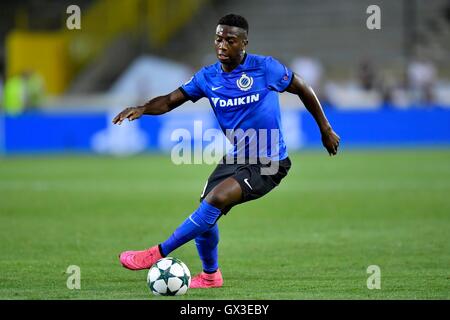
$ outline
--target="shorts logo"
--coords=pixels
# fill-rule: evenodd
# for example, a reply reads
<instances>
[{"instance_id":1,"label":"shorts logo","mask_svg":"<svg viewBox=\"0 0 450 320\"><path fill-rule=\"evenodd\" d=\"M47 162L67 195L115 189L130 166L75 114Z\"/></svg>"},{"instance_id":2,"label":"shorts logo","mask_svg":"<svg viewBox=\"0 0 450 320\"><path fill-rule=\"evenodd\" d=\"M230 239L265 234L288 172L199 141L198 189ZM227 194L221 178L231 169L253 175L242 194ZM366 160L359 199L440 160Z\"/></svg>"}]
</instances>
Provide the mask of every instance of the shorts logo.
<instances>
[{"instance_id":1,"label":"shorts logo","mask_svg":"<svg viewBox=\"0 0 450 320\"><path fill-rule=\"evenodd\" d=\"M253 190L253 189L249 183L248 180L248 178L245 178L244 181L251 190Z\"/></svg>"},{"instance_id":2,"label":"shorts logo","mask_svg":"<svg viewBox=\"0 0 450 320\"><path fill-rule=\"evenodd\" d=\"M241 77L236 81L238 88L243 91L247 91L252 88L253 82L253 78L249 76L247 76L244 72Z\"/></svg>"}]
</instances>

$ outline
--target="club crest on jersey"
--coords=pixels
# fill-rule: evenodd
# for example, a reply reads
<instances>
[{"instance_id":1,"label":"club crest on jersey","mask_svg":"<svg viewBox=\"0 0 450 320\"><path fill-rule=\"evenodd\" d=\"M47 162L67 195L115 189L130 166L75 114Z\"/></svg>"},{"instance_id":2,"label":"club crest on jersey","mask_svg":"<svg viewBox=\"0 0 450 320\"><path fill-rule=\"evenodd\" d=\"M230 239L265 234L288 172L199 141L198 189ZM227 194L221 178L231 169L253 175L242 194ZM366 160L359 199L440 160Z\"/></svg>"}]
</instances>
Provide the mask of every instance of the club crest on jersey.
<instances>
[{"instance_id":1,"label":"club crest on jersey","mask_svg":"<svg viewBox=\"0 0 450 320\"><path fill-rule=\"evenodd\" d=\"M244 72L241 77L236 81L238 88L243 91L247 91L252 88L253 82L253 78L249 76L247 76Z\"/></svg>"}]
</instances>

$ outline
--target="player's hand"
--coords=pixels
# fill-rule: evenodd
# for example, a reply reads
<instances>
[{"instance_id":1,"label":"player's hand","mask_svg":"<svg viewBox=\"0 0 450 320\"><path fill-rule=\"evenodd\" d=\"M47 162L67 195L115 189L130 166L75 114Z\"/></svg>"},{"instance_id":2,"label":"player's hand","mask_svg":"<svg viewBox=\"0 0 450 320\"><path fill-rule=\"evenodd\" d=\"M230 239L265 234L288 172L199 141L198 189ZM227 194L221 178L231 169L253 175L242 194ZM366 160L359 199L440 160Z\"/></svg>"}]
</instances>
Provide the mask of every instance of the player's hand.
<instances>
[{"instance_id":1,"label":"player's hand","mask_svg":"<svg viewBox=\"0 0 450 320\"><path fill-rule=\"evenodd\" d=\"M128 107L121 112L112 120L113 124L117 124L120 125L126 118L130 121L132 121L139 118L143 115L144 111L144 108L140 107Z\"/></svg>"},{"instance_id":2,"label":"player's hand","mask_svg":"<svg viewBox=\"0 0 450 320\"><path fill-rule=\"evenodd\" d=\"M334 132L332 128L330 128L322 132L322 142L324 146L327 150L330 156L338 154L337 153L340 141L340 137Z\"/></svg>"}]
</instances>

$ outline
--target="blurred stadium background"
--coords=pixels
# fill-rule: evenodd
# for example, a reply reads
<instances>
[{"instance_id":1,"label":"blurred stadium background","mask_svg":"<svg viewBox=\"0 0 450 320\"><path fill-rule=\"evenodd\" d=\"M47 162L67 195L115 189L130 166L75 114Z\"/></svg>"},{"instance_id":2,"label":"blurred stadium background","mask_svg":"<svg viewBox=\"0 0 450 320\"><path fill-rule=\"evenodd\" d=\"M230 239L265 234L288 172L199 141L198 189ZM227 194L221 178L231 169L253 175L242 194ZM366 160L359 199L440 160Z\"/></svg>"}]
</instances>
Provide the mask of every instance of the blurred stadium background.
<instances>
[{"instance_id":1,"label":"blurred stadium background","mask_svg":"<svg viewBox=\"0 0 450 320\"><path fill-rule=\"evenodd\" d=\"M123 107L142 103L154 96L168 93L190 78L201 66L214 62L213 42L214 26L220 16L227 12L238 12L247 17L251 26L249 52L275 56L307 80L315 90L343 138L343 146L421 144L448 144L450 140L449 122L450 90L450 3L445 0L423 1L376 1L381 9L381 30L368 30L366 8L373 2L356 0L338 1L273 1L153 0L131 0L126 3L114 0L80 1L76 3L81 10L81 30L69 30L65 23L71 14L66 11L71 1L22 0L2 2L0 34L2 38L0 50L2 63L0 89L5 117L2 122L0 145L3 153L92 151L106 153L131 153L147 150L164 150L170 148L168 135L173 127L192 126L192 118L201 118L207 127L216 125L205 98L195 105L187 105L169 115L131 126L128 130L115 130L107 125L113 114ZM291 150L320 145L315 129L304 114L304 109L296 97L285 94L280 97L284 110L284 121ZM136 134L135 143L126 142L126 146L118 140L121 135ZM111 134L117 141L109 144Z\"/></svg>"},{"instance_id":2,"label":"blurred stadium background","mask_svg":"<svg viewBox=\"0 0 450 320\"><path fill-rule=\"evenodd\" d=\"M248 52L275 56L309 82L320 98L329 119L342 140L339 156L330 160L325 154L316 125L297 97L281 93L282 119L294 165L287 181L266 198L234 208L239 219L221 219L223 271L228 282L226 291L192 292L190 298L449 298L450 154L450 0L344 0L248 0L244 1L190 0L14 0L0 3L0 252L0 298L147 298L144 277L138 283L135 275L119 268L115 257L120 250L149 245L166 237L197 204L197 199L212 166L175 166L167 155L175 142L169 139L174 129L183 128L193 131L194 120L202 120L203 128L218 127L206 99L187 104L167 114L112 127L111 120L120 109L142 103L155 96L170 92L189 79L198 68L215 61L213 43L216 21L231 11L245 16L250 24ZM86 280L79 294L67 290L63 273L69 264L81 265ZM380 263L385 279L378 294L366 289L366 266ZM381 8L381 30L368 30L366 8L374 3ZM67 29L68 6L75 4L81 8L81 30ZM200 267L193 244L176 252L196 272ZM264 262L258 254L274 257Z\"/></svg>"}]
</instances>

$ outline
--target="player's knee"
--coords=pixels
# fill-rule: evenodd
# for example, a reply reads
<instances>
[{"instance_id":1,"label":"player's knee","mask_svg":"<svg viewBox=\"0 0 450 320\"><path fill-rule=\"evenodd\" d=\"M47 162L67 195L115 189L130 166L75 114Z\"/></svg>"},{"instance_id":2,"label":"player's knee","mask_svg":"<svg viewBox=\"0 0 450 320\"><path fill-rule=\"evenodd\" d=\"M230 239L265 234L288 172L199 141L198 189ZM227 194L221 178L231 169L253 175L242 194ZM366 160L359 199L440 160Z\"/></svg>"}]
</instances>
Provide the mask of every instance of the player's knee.
<instances>
[{"instance_id":1,"label":"player's knee","mask_svg":"<svg viewBox=\"0 0 450 320\"><path fill-rule=\"evenodd\" d=\"M221 209L225 208L228 204L228 198L226 194L222 192L214 192L214 190L208 194L205 199L208 203L217 208Z\"/></svg>"}]
</instances>

